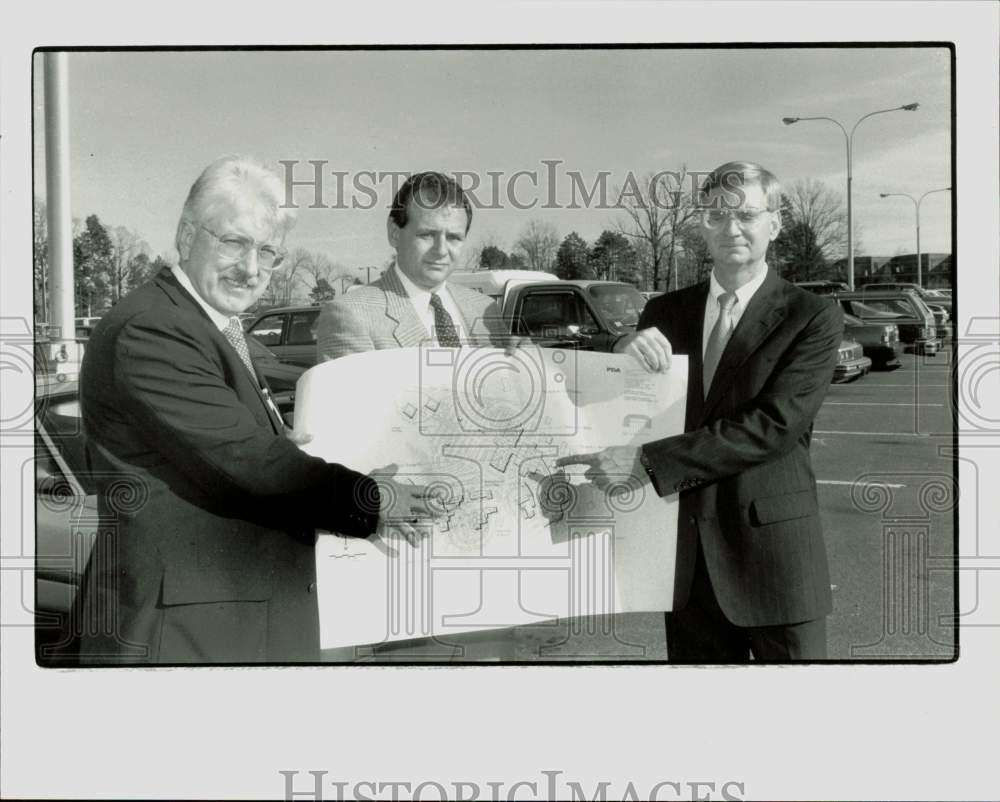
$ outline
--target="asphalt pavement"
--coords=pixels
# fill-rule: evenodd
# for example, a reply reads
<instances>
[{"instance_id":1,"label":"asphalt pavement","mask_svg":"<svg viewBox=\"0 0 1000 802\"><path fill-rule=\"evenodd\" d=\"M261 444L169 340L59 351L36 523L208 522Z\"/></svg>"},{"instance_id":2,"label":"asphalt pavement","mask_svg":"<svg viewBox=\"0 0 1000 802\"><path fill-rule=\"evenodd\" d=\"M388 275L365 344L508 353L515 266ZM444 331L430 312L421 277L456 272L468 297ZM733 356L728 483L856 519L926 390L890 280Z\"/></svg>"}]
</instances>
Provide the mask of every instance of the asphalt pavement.
<instances>
[{"instance_id":1,"label":"asphalt pavement","mask_svg":"<svg viewBox=\"0 0 1000 802\"><path fill-rule=\"evenodd\" d=\"M812 453L830 562L834 609L828 621L829 657L838 660L948 660L954 657L954 540L953 511L958 489L953 485L951 367L948 350L932 358L905 353L898 369L874 372L849 384L833 384L814 426ZM661 613L644 613L519 628L516 638L518 660L599 661L668 659Z\"/></svg>"}]
</instances>

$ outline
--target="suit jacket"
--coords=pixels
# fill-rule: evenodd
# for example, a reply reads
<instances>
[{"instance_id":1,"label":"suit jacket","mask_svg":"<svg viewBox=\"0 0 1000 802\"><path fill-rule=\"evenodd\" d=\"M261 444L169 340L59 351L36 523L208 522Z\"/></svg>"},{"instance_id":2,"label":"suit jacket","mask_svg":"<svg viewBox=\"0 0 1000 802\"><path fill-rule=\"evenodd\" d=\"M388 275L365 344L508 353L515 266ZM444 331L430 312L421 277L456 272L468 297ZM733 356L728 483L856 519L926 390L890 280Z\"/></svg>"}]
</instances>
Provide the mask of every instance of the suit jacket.
<instances>
[{"instance_id":1,"label":"suit jacket","mask_svg":"<svg viewBox=\"0 0 1000 802\"><path fill-rule=\"evenodd\" d=\"M315 526L361 536L374 532L377 516L377 490L372 480L344 467L311 457L289 441L238 354L167 268L120 302L102 319L89 340L81 371L81 405L89 461L99 492L100 531L84 578L82 651L85 662L225 663L311 661L319 658L314 553Z\"/></svg>"},{"instance_id":2,"label":"suit jacket","mask_svg":"<svg viewBox=\"0 0 1000 802\"><path fill-rule=\"evenodd\" d=\"M389 269L373 284L357 287L349 293L325 305L319 317L317 332L318 361L330 360L353 353L384 349L417 346L427 341L428 335L394 269ZM462 314L464 329L471 344L502 345L504 330L497 304L487 296L466 288L449 284L448 289Z\"/></svg>"},{"instance_id":3,"label":"suit jacket","mask_svg":"<svg viewBox=\"0 0 1000 802\"><path fill-rule=\"evenodd\" d=\"M675 354L688 355L690 368L684 433L643 447L661 495L680 492L675 610L683 606L689 593L699 536L709 576L723 612L731 622L742 627L797 623L822 617L832 609L829 572L818 512L816 485L809 454L813 423L831 382L843 329L843 316L835 303L791 285L771 271L746 308L722 356L706 398L703 394L702 363L703 318L709 287L708 282L656 298L646 306L638 327L657 326L670 342Z\"/></svg>"}]
</instances>

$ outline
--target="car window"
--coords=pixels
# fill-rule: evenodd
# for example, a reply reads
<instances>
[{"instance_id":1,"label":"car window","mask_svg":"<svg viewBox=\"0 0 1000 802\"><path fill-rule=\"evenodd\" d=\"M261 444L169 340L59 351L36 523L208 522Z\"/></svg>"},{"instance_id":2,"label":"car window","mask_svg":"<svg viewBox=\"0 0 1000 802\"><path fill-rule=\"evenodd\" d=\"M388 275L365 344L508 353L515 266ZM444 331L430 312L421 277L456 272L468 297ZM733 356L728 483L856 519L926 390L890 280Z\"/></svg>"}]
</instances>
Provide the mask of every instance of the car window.
<instances>
[{"instance_id":1,"label":"car window","mask_svg":"<svg viewBox=\"0 0 1000 802\"><path fill-rule=\"evenodd\" d=\"M316 345L316 331L319 309L302 312L297 312L289 314L289 327L285 345Z\"/></svg>"},{"instance_id":2,"label":"car window","mask_svg":"<svg viewBox=\"0 0 1000 802\"><path fill-rule=\"evenodd\" d=\"M519 318L520 333L538 337L565 336L573 332L572 326L578 331L595 333L600 330L598 323L589 310L582 306L579 298L574 293L558 292L549 293L530 293L522 302Z\"/></svg>"},{"instance_id":3,"label":"car window","mask_svg":"<svg viewBox=\"0 0 1000 802\"><path fill-rule=\"evenodd\" d=\"M913 317L914 313L912 305L907 301L903 299L866 299L865 304L875 310L904 316Z\"/></svg>"},{"instance_id":4,"label":"car window","mask_svg":"<svg viewBox=\"0 0 1000 802\"><path fill-rule=\"evenodd\" d=\"M638 323L645 301L640 293L632 287L624 286L594 285L590 287L590 295L608 323L614 328L633 327Z\"/></svg>"},{"instance_id":5,"label":"car window","mask_svg":"<svg viewBox=\"0 0 1000 802\"><path fill-rule=\"evenodd\" d=\"M262 343L267 346L273 346L281 344L282 329L285 316L281 314L266 315L251 327L250 333Z\"/></svg>"}]
</instances>

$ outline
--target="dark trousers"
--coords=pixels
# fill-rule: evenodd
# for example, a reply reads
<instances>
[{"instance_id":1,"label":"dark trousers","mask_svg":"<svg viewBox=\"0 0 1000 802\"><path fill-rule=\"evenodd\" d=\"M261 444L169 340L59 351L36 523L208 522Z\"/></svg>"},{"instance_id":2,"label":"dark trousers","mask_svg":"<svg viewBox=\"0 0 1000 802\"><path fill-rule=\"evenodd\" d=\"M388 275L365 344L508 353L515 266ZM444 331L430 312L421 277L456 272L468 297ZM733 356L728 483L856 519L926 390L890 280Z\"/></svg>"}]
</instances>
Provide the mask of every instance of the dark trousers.
<instances>
[{"instance_id":1,"label":"dark trousers","mask_svg":"<svg viewBox=\"0 0 1000 802\"><path fill-rule=\"evenodd\" d=\"M780 662L822 660L827 658L826 618L792 624L757 627L742 627L732 624L725 616L719 605L708 574L701 545L699 541L691 591L687 606L675 612L666 613L667 654L670 663L747 663L752 653L755 662Z\"/></svg>"}]
</instances>

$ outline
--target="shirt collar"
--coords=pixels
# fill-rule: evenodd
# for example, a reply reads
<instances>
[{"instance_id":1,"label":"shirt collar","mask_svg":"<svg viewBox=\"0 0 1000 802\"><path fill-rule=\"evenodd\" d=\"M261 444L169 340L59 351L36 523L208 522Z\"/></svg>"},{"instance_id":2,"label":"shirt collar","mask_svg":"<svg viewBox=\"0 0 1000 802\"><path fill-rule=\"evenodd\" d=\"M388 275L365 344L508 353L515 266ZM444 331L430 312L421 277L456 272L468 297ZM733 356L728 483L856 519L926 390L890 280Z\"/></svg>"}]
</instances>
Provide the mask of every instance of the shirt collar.
<instances>
[{"instance_id":1,"label":"shirt collar","mask_svg":"<svg viewBox=\"0 0 1000 802\"><path fill-rule=\"evenodd\" d=\"M767 275L768 267L765 262L758 275L745 284L735 290L737 301L741 309L745 309L750 300L763 283ZM720 295L727 291L718 281L713 269L710 279L710 297L717 302Z\"/></svg>"},{"instance_id":2,"label":"shirt collar","mask_svg":"<svg viewBox=\"0 0 1000 802\"><path fill-rule=\"evenodd\" d=\"M209 317L213 324L217 327L219 331L224 331L228 326L231 318L227 316L210 306L196 290L187 274L177 265L172 265L171 269L174 275L183 288L188 291ZM239 316L234 316L237 320Z\"/></svg>"},{"instance_id":3,"label":"shirt collar","mask_svg":"<svg viewBox=\"0 0 1000 802\"><path fill-rule=\"evenodd\" d=\"M412 302L421 308L430 306L432 292L416 285L412 280L408 278L398 266L398 263L394 263L393 268ZM446 284L444 284L436 291L440 296L446 289Z\"/></svg>"}]
</instances>

